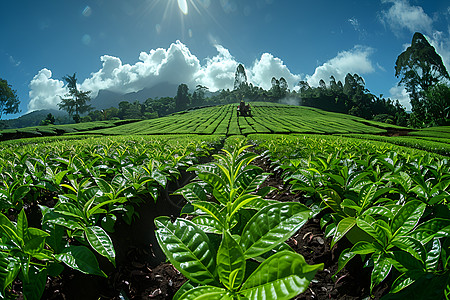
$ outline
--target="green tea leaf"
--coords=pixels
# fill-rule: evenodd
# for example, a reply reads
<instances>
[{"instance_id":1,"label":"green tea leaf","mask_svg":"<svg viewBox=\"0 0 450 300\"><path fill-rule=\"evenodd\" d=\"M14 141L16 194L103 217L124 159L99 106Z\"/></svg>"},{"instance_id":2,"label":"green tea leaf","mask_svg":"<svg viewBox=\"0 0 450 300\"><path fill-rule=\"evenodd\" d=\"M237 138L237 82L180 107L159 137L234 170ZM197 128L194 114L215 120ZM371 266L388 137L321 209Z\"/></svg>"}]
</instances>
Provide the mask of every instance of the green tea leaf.
<instances>
[{"instance_id":1,"label":"green tea leaf","mask_svg":"<svg viewBox=\"0 0 450 300\"><path fill-rule=\"evenodd\" d=\"M97 226L90 226L86 227L85 234L88 241L92 248L96 250L100 254L105 257L115 266L115 252L114 247L112 241L109 236L101 227Z\"/></svg>"},{"instance_id":2,"label":"green tea leaf","mask_svg":"<svg viewBox=\"0 0 450 300\"><path fill-rule=\"evenodd\" d=\"M266 299L269 294L273 300L290 299L306 290L310 282L314 277L317 271L323 269L323 264L312 265L308 265L300 254L289 251L283 251L273 255L262 263L248 278L244 283L240 291L241 294L251 300Z\"/></svg>"},{"instance_id":3,"label":"green tea leaf","mask_svg":"<svg viewBox=\"0 0 450 300\"><path fill-rule=\"evenodd\" d=\"M217 255L217 271L219 279L226 288L230 290L234 290L238 288L241 284L243 280L245 272L245 259L244 254L242 249L236 241L232 237L229 232L225 231L222 236L222 241L218 250Z\"/></svg>"},{"instance_id":4,"label":"green tea leaf","mask_svg":"<svg viewBox=\"0 0 450 300\"><path fill-rule=\"evenodd\" d=\"M172 224L169 217L159 217L154 220L157 228L156 233L159 244L163 251L175 268L192 281L204 284L212 283L216 281L214 274L215 266L215 254L210 244L209 239L206 234L190 221L182 219L178 219Z\"/></svg>"},{"instance_id":5,"label":"green tea leaf","mask_svg":"<svg viewBox=\"0 0 450 300\"><path fill-rule=\"evenodd\" d=\"M28 273L28 282L27 280L23 282L23 293L26 300L40 300L42 295L44 291L47 280L47 271L45 268L41 270L33 266Z\"/></svg>"},{"instance_id":6,"label":"green tea leaf","mask_svg":"<svg viewBox=\"0 0 450 300\"><path fill-rule=\"evenodd\" d=\"M398 236L403 235L409 232L416 226L425 210L426 204L419 201L413 200L415 201L410 201L404 204L403 206L397 213L392 221L391 227L393 236Z\"/></svg>"},{"instance_id":7,"label":"green tea leaf","mask_svg":"<svg viewBox=\"0 0 450 300\"><path fill-rule=\"evenodd\" d=\"M302 226L307 222L311 211L305 206L299 203L287 202L289 203L279 203L270 205L257 212L248 222L242 232L241 237L240 244L244 250L245 257L250 258L258 256L272 249L278 244L283 242L287 239Z\"/></svg>"},{"instance_id":8,"label":"green tea leaf","mask_svg":"<svg viewBox=\"0 0 450 300\"><path fill-rule=\"evenodd\" d=\"M59 254L55 255L55 258L63 262L68 266L83 273L88 274L97 275L107 277L99 268L98 262L93 253L89 249L84 246L75 246L71 245L63 249L63 251Z\"/></svg>"},{"instance_id":9,"label":"green tea leaf","mask_svg":"<svg viewBox=\"0 0 450 300\"><path fill-rule=\"evenodd\" d=\"M391 262L387 259L381 257L374 265L371 275L371 283L370 290L372 291L373 287L377 285L383 281L388 275L392 267L392 266Z\"/></svg>"},{"instance_id":10,"label":"green tea leaf","mask_svg":"<svg viewBox=\"0 0 450 300\"><path fill-rule=\"evenodd\" d=\"M207 233L209 233L222 234L223 230L223 227L216 219L209 215L202 215L192 218L192 222L198 226L201 229Z\"/></svg>"},{"instance_id":11,"label":"green tea leaf","mask_svg":"<svg viewBox=\"0 0 450 300\"><path fill-rule=\"evenodd\" d=\"M338 224L332 240L330 248L331 247L332 248L336 242L337 242L348 232L356 225L356 219L353 217L348 217L343 219L342 219Z\"/></svg>"},{"instance_id":12,"label":"green tea leaf","mask_svg":"<svg viewBox=\"0 0 450 300\"><path fill-rule=\"evenodd\" d=\"M189 290L182 295L177 299L182 300L230 300L234 298L228 293L228 291L222 288L211 286L202 286Z\"/></svg>"},{"instance_id":13,"label":"green tea leaf","mask_svg":"<svg viewBox=\"0 0 450 300\"><path fill-rule=\"evenodd\" d=\"M191 203L194 207L199 209L205 212L210 216L214 218L222 227L225 225L225 218L220 211L219 212L220 207L217 207L214 203L205 201L195 201Z\"/></svg>"}]
</instances>

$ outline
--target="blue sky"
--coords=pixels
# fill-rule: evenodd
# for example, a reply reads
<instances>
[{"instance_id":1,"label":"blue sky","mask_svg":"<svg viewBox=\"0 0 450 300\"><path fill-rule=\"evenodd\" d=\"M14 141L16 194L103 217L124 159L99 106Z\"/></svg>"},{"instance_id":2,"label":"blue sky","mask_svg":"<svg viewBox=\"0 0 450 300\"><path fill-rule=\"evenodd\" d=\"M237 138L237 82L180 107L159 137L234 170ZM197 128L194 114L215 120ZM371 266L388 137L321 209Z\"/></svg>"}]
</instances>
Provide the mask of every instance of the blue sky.
<instances>
[{"instance_id":1,"label":"blue sky","mask_svg":"<svg viewBox=\"0 0 450 300\"><path fill-rule=\"evenodd\" d=\"M193 89L198 84L207 85L212 91L232 87L237 63L244 64L250 82L269 89L271 77L285 77L291 90L302 79L315 86L322 77L328 83L330 74L342 81L348 72L357 73L365 79L366 87L374 94L399 100L408 107L409 102L403 89L397 86L398 79L394 75L395 59L410 44L414 31L423 32L442 57L450 70L450 5L448 1L384 0L336 1L270 0L59 0L25 1L2 1L2 17L0 21L0 77L7 80L17 92L21 103L21 114L37 109L56 108L61 95L67 91L61 77L76 72L80 89L91 90L94 97L101 89L124 93L135 91L163 82L186 83Z\"/></svg>"}]
</instances>

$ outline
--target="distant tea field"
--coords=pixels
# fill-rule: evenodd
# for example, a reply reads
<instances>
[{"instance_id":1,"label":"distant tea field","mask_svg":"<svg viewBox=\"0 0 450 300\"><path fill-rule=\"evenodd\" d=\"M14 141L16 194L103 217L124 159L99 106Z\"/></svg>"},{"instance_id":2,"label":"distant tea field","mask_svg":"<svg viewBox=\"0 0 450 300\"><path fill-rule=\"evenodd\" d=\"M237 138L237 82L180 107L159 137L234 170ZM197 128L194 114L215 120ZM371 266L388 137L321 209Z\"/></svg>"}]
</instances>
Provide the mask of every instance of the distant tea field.
<instances>
[{"instance_id":1,"label":"distant tea field","mask_svg":"<svg viewBox=\"0 0 450 300\"><path fill-rule=\"evenodd\" d=\"M86 133L112 135L135 134L153 135L158 134L201 134L244 135L258 133L306 133L325 134L348 133L368 133L372 134L383 133L391 130L404 129L401 127L369 121L354 116L328 112L313 108L260 102L251 104L252 108L252 116L237 116L237 104L232 104L205 108L177 113L161 118L148 120L112 127L89 131Z\"/></svg>"}]
</instances>

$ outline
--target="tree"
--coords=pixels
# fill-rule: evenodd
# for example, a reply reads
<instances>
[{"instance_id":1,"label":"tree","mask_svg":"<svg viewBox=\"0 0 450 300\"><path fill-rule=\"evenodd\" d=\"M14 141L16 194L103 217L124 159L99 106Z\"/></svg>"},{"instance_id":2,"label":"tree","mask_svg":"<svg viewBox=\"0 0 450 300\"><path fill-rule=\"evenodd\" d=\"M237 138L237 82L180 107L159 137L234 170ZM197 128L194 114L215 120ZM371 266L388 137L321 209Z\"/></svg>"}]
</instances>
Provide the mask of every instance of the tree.
<instances>
[{"instance_id":1,"label":"tree","mask_svg":"<svg viewBox=\"0 0 450 300\"><path fill-rule=\"evenodd\" d=\"M243 85L247 85L247 78L244 67L242 64L239 64L237 68L235 73L234 90L240 89L239 88Z\"/></svg>"},{"instance_id":2,"label":"tree","mask_svg":"<svg viewBox=\"0 0 450 300\"><path fill-rule=\"evenodd\" d=\"M81 120L80 114L86 113L92 109L91 105L86 104L91 100L90 95L89 97L90 91L82 91L78 89L77 84L76 73L74 73L73 76L68 75L63 77L63 80L66 81L69 92L64 96L68 98L61 98L61 102L58 105L60 110L62 109L67 111L69 115L73 117L73 120L78 124Z\"/></svg>"},{"instance_id":3,"label":"tree","mask_svg":"<svg viewBox=\"0 0 450 300\"><path fill-rule=\"evenodd\" d=\"M189 103L189 89L187 85L185 84L180 84L178 87L177 94L175 98L175 110L177 111L181 111L186 109Z\"/></svg>"},{"instance_id":4,"label":"tree","mask_svg":"<svg viewBox=\"0 0 450 300\"><path fill-rule=\"evenodd\" d=\"M197 85L196 88L196 89L192 95L192 101L191 105L192 107L196 107L199 106L203 104L205 100L205 92L209 89L206 87L201 85Z\"/></svg>"},{"instance_id":5,"label":"tree","mask_svg":"<svg viewBox=\"0 0 450 300\"><path fill-rule=\"evenodd\" d=\"M42 120L40 124L41 125L45 126L46 125L54 125L56 120L55 121L55 117L50 113L46 116L46 119Z\"/></svg>"},{"instance_id":6,"label":"tree","mask_svg":"<svg viewBox=\"0 0 450 300\"><path fill-rule=\"evenodd\" d=\"M421 33L416 32L413 37L411 44L405 51L398 56L395 67L395 77L402 77L398 85L404 85L406 90L410 94L410 98L413 114L413 119L427 118L427 114L425 106L425 97L429 88L440 82L450 79L449 75L444 65L441 57L436 52L434 48Z\"/></svg>"},{"instance_id":7,"label":"tree","mask_svg":"<svg viewBox=\"0 0 450 300\"><path fill-rule=\"evenodd\" d=\"M16 94L16 91L12 89L11 85L8 84L6 80L0 78L0 120L3 114L9 114L18 113L19 111L19 106L20 102Z\"/></svg>"},{"instance_id":8,"label":"tree","mask_svg":"<svg viewBox=\"0 0 450 300\"><path fill-rule=\"evenodd\" d=\"M449 124L450 120L450 87L446 85L442 84L438 84L428 89L427 93L425 98L424 105L428 118L429 124L434 125L440 126Z\"/></svg>"}]
</instances>

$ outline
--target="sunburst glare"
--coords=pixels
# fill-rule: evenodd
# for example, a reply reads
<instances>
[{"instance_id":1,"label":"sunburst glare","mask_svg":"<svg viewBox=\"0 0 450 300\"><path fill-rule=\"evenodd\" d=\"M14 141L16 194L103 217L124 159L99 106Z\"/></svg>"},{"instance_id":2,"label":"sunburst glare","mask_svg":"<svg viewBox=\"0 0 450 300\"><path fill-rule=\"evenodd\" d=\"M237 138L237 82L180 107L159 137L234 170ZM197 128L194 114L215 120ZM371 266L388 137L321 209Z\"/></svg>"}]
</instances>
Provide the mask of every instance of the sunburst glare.
<instances>
[{"instance_id":1,"label":"sunburst glare","mask_svg":"<svg viewBox=\"0 0 450 300\"><path fill-rule=\"evenodd\" d=\"M181 12L185 15L189 14L188 13L188 7L187 0L178 0L178 6Z\"/></svg>"}]
</instances>

